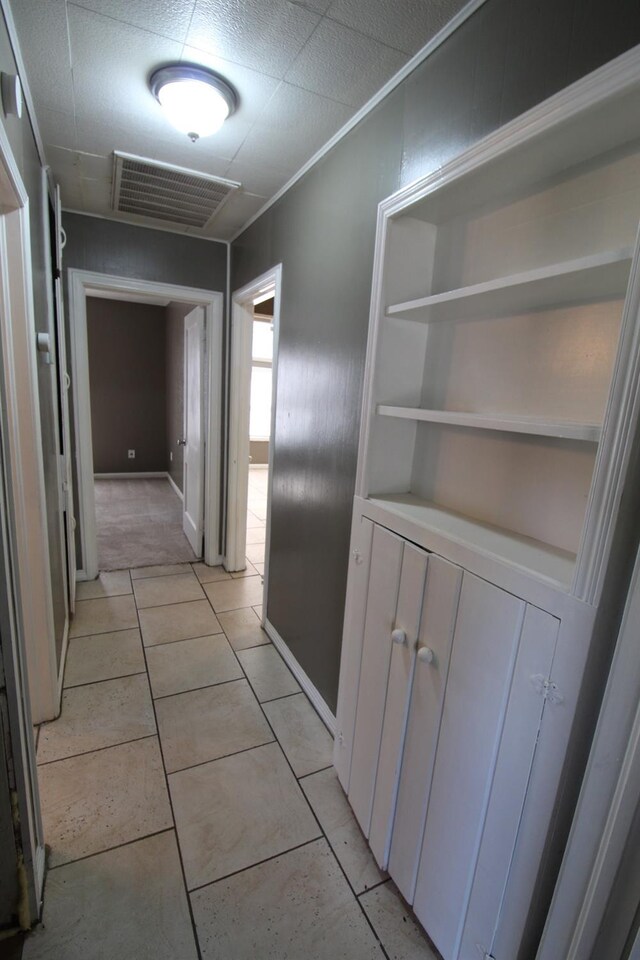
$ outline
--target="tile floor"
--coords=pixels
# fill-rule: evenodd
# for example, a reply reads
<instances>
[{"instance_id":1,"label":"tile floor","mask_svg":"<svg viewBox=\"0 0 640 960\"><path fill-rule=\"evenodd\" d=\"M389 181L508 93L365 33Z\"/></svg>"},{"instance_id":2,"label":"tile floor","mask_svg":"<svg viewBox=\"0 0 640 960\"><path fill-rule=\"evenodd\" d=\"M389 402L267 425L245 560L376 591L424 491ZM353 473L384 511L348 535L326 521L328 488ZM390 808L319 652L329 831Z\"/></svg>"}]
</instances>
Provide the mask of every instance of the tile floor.
<instances>
[{"instance_id":1,"label":"tile floor","mask_svg":"<svg viewBox=\"0 0 640 960\"><path fill-rule=\"evenodd\" d=\"M377 869L331 767L332 738L260 625L261 582L255 568L240 577L195 563L104 573L96 582L81 585L69 648L61 718L40 728L37 755L45 834L50 849L43 924L24 941L23 960L263 960L433 960L435 955L390 881ZM256 535L265 527L258 489L248 518Z\"/></svg>"},{"instance_id":2,"label":"tile floor","mask_svg":"<svg viewBox=\"0 0 640 960\"><path fill-rule=\"evenodd\" d=\"M23 960L103 960L115 956L149 960L370 960L431 960L435 956L391 884L374 864L331 767L331 737L262 629L254 606L256 576L235 580L223 571L187 564L101 577L78 602L60 719L40 728L37 754L45 831L50 850L43 925L25 940ZM223 595L212 588L225 584Z\"/></svg>"}]
</instances>

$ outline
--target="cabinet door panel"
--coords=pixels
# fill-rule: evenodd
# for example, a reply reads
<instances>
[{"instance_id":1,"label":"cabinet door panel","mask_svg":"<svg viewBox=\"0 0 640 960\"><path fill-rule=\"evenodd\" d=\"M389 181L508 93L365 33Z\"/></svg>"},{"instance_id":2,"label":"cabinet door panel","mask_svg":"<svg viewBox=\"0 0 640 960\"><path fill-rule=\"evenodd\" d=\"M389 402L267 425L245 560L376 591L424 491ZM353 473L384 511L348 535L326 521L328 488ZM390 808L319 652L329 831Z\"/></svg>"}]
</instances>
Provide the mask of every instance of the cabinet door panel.
<instances>
[{"instance_id":1,"label":"cabinet door panel","mask_svg":"<svg viewBox=\"0 0 640 960\"><path fill-rule=\"evenodd\" d=\"M400 579L404 541L384 528L376 526L374 530L360 673L349 787L349 800L364 833L368 837L383 721L391 652L391 633L394 627Z\"/></svg>"},{"instance_id":2,"label":"cabinet door panel","mask_svg":"<svg viewBox=\"0 0 640 960\"><path fill-rule=\"evenodd\" d=\"M404 547L400 586L394 628L403 630L406 636L405 643L392 643L390 670L387 691L383 727L369 838L370 846L379 866L386 870L391 827L406 725L412 672L415 660L415 650L418 634L427 566L427 553L407 542Z\"/></svg>"},{"instance_id":3,"label":"cabinet door panel","mask_svg":"<svg viewBox=\"0 0 640 960\"><path fill-rule=\"evenodd\" d=\"M368 589L374 524L368 519L363 517L354 524L351 541L351 549L340 670L340 677L333 762L344 790L348 792L351 760L357 701L357 693L361 663L364 627L368 600Z\"/></svg>"},{"instance_id":4,"label":"cabinet door panel","mask_svg":"<svg viewBox=\"0 0 640 960\"><path fill-rule=\"evenodd\" d=\"M462 938L460 956L464 960L477 960L477 944L481 944L487 953L491 953L519 828L538 738L545 701L535 680L550 677L559 626L558 619L528 604L526 612L489 802Z\"/></svg>"},{"instance_id":5,"label":"cabinet door panel","mask_svg":"<svg viewBox=\"0 0 640 960\"><path fill-rule=\"evenodd\" d=\"M427 646L433 650L436 659L431 663L417 661L413 679L409 712L389 861L389 871L404 897L412 903L436 749L451 646L462 579L462 570L440 557L430 554L419 635L419 646Z\"/></svg>"},{"instance_id":6,"label":"cabinet door panel","mask_svg":"<svg viewBox=\"0 0 640 960\"><path fill-rule=\"evenodd\" d=\"M525 611L524 602L472 575L464 573L453 645L414 903L416 913L445 960L456 957L482 831Z\"/></svg>"}]
</instances>

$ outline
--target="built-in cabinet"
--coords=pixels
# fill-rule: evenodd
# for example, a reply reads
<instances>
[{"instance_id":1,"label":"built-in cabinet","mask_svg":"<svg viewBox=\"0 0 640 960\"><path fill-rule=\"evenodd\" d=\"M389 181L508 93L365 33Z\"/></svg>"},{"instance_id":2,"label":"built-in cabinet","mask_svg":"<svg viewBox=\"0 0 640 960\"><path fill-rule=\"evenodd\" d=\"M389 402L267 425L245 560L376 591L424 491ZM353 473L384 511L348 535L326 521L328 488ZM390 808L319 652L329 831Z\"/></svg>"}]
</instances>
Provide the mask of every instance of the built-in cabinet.
<instances>
[{"instance_id":1,"label":"built-in cabinet","mask_svg":"<svg viewBox=\"0 0 640 960\"><path fill-rule=\"evenodd\" d=\"M640 323L636 235L640 218L640 66L636 55L596 73L505 128L445 167L380 204L361 437L341 669L335 762L341 782L379 866L387 869L445 960L515 960L536 914L534 891L548 885L544 855L562 787L562 774L616 529L624 519L623 493L629 484L630 451L637 433Z\"/></svg>"}]
</instances>

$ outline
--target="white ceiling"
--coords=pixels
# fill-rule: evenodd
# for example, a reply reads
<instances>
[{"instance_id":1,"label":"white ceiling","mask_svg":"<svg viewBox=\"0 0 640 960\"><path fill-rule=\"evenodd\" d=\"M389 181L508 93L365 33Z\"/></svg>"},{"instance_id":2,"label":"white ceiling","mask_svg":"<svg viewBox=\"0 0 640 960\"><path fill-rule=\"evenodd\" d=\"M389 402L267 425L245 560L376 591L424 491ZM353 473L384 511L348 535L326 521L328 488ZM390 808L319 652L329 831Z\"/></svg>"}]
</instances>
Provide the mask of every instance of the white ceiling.
<instances>
[{"instance_id":1,"label":"white ceiling","mask_svg":"<svg viewBox=\"0 0 640 960\"><path fill-rule=\"evenodd\" d=\"M158 226L146 218L116 214L111 209L112 151L118 150L238 181L243 184L207 229L207 236L229 239L261 206L465 4L462 0L176 0L10 0L47 159L61 188L64 208ZM160 64L181 60L198 63L220 72L238 90L239 108L218 133L194 144L170 127L147 87L148 74Z\"/></svg>"}]
</instances>

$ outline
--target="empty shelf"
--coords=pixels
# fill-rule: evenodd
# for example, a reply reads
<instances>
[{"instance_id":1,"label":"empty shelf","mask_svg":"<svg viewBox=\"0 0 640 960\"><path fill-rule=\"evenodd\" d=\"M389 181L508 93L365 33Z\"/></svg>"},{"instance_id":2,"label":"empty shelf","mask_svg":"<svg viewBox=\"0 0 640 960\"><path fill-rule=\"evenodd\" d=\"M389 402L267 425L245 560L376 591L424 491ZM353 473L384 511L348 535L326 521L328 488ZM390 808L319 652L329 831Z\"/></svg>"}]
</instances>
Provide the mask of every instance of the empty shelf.
<instances>
[{"instance_id":1,"label":"empty shelf","mask_svg":"<svg viewBox=\"0 0 640 960\"><path fill-rule=\"evenodd\" d=\"M565 262L389 306L386 311L388 317L424 322L447 320L463 320L495 315L514 314L584 302L624 297L629 276L632 253L631 247L619 249Z\"/></svg>"},{"instance_id":2,"label":"empty shelf","mask_svg":"<svg viewBox=\"0 0 640 960\"><path fill-rule=\"evenodd\" d=\"M601 424L574 422L576 421L548 420L518 416L498 416L463 412L435 410L379 404L376 412L382 416L491 430L594 442L600 441Z\"/></svg>"},{"instance_id":3,"label":"empty shelf","mask_svg":"<svg viewBox=\"0 0 640 960\"><path fill-rule=\"evenodd\" d=\"M550 580L567 589L572 581L576 557L571 553L530 538L476 520L410 494L398 494L370 497L369 501L395 515L445 537Z\"/></svg>"}]
</instances>

